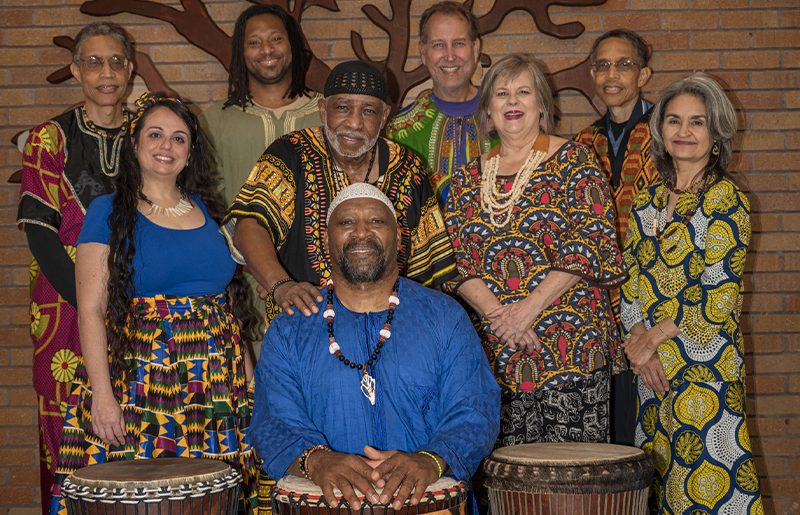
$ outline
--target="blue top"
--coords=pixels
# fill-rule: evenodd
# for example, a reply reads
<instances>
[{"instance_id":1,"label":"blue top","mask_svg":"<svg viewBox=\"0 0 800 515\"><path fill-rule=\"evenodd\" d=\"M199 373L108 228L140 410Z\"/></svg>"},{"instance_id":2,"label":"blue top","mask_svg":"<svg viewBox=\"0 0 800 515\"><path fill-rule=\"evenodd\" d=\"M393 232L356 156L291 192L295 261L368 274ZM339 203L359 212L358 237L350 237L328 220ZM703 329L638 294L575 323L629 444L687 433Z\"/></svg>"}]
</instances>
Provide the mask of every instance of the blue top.
<instances>
[{"instance_id":1,"label":"blue top","mask_svg":"<svg viewBox=\"0 0 800 515\"><path fill-rule=\"evenodd\" d=\"M360 389L361 371L347 367L330 353L326 321L323 315L327 301L318 304L320 312L311 316L279 314L268 328L255 376L255 405L249 435L270 477L281 478L296 458L308 447L324 443L339 452L363 455L363 447L368 444L380 450L423 451L435 452L445 459L458 480L471 478L481 460L491 452L499 430L500 412L500 392L478 338L465 312L454 299L401 277L398 293L399 301L391 326L391 333L370 373L375 378L376 402L374 407ZM363 364L375 347L388 312L355 313L346 309L334 294L334 332L343 354L352 361Z\"/></svg>"},{"instance_id":2,"label":"blue top","mask_svg":"<svg viewBox=\"0 0 800 515\"><path fill-rule=\"evenodd\" d=\"M167 228L157 225L138 212L135 236L135 253L132 263L134 271L133 279L136 297L151 297L158 294L184 296L198 296L219 294L224 292L235 272L236 264L231 256L223 236L219 232L219 227L209 216L204 204L193 196L192 201L203 211L206 222L200 228L184 230ZM110 237L108 222L112 209L113 193L96 198L89 206L76 246L83 243L95 242L108 245Z\"/></svg>"}]
</instances>

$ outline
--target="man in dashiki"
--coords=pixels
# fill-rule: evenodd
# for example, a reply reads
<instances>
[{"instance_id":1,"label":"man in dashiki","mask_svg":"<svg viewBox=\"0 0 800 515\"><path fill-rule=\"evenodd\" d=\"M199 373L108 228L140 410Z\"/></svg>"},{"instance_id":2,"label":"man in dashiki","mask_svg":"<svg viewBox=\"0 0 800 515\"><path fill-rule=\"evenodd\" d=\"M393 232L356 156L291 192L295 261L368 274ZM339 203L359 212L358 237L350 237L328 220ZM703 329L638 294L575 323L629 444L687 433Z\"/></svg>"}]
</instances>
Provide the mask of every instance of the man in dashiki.
<instances>
[{"instance_id":1,"label":"man in dashiki","mask_svg":"<svg viewBox=\"0 0 800 515\"><path fill-rule=\"evenodd\" d=\"M362 506L352 489L356 486L371 503L392 504L397 511L407 498L418 501L427 486L445 474L467 481L491 449L499 430L500 392L468 316L452 298L399 276L398 250L404 239L395 204L372 184L356 183L342 190L329 206L324 244L330 258L330 278L312 317L279 315L268 329L256 374L256 397L250 435L268 473L278 478L288 474L306 477L320 487L331 506L338 505L332 486L338 487L349 504L357 511ZM373 487L383 488L380 498Z\"/></svg>"},{"instance_id":2,"label":"man in dashiki","mask_svg":"<svg viewBox=\"0 0 800 515\"><path fill-rule=\"evenodd\" d=\"M451 0L435 4L422 13L419 28L419 50L422 63L427 69L433 82L433 89L422 95L391 119L385 131L386 136L418 154L424 161L430 181L441 204L445 203L453 170L490 150L499 140L483 140L478 133L475 118L480 91L470 80L479 62L481 45L474 16L466 6Z\"/></svg>"},{"instance_id":3,"label":"man in dashiki","mask_svg":"<svg viewBox=\"0 0 800 515\"><path fill-rule=\"evenodd\" d=\"M236 21L233 36L233 54L229 72L227 97L204 111L199 117L210 150L209 163L226 208L232 203L259 158L276 138L293 131L320 125L318 102L322 95L308 90L305 79L311 57L303 44L302 33L298 23L279 6L267 5L253 5L243 11ZM251 292L251 301L255 310L263 316L265 307L257 292L257 281L246 270L244 275ZM265 328L261 325L258 341L252 342L254 353L258 356Z\"/></svg>"},{"instance_id":4,"label":"man in dashiki","mask_svg":"<svg viewBox=\"0 0 800 515\"><path fill-rule=\"evenodd\" d=\"M445 230L442 215L420 159L402 146L380 137L380 131L389 115L388 96L385 79L375 67L360 60L338 64L328 77L324 89L325 98L318 103L324 126L290 133L276 140L259 159L223 221L223 232L232 244L235 259L246 265L267 293L267 324L282 309L293 315L296 309L306 316L316 313L317 303L322 301L319 289L331 275L330 260L322 244L327 230L324 222L327 209L337 193L352 183L366 182L375 185L393 201L402 236L397 256L400 274L424 285L434 287L456 276L452 247Z\"/></svg>"},{"instance_id":5,"label":"man in dashiki","mask_svg":"<svg viewBox=\"0 0 800 515\"><path fill-rule=\"evenodd\" d=\"M130 41L121 26L107 22L95 22L83 28L75 37L71 72L83 89L84 104L50 120L32 130L23 148L23 173L17 222L20 229L25 231L33 259L31 263L31 335L34 345L33 381L39 404L41 495L43 513L49 512L51 492L64 422L63 415L81 350L78 330L75 273L75 245L89 204L96 198L114 191L120 150L131 116L123 108L123 99L133 70Z\"/></svg>"},{"instance_id":6,"label":"man in dashiki","mask_svg":"<svg viewBox=\"0 0 800 515\"><path fill-rule=\"evenodd\" d=\"M638 192L661 180L650 156L651 137L649 123L653 105L641 98L641 89L649 81L652 71L648 66L648 50L646 42L637 34L625 29L617 29L605 33L594 42L590 54L592 64L591 75L595 82L597 94L609 108L605 115L577 134L573 139L592 148L610 185L616 212L615 226L618 242L622 245L625 239L632 203ZM613 377L611 388L611 441L618 444L633 445L636 420L635 404L637 396L633 371L627 371ZM620 289L609 290L610 301L616 322L620 324Z\"/></svg>"}]
</instances>

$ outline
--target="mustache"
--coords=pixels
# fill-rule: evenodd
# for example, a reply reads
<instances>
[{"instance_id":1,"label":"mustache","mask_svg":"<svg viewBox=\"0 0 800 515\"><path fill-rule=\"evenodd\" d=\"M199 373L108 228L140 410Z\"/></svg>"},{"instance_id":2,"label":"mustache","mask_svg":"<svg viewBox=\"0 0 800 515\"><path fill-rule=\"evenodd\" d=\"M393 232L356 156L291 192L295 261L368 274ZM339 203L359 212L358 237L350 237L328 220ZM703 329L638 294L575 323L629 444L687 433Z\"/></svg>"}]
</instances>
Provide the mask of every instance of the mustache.
<instances>
[{"instance_id":1,"label":"mustache","mask_svg":"<svg viewBox=\"0 0 800 515\"><path fill-rule=\"evenodd\" d=\"M365 246L377 252L382 252L384 249L382 245L377 241L372 238L361 239L359 238L353 238L344 245L343 249L344 253L350 251L357 247Z\"/></svg>"}]
</instances>

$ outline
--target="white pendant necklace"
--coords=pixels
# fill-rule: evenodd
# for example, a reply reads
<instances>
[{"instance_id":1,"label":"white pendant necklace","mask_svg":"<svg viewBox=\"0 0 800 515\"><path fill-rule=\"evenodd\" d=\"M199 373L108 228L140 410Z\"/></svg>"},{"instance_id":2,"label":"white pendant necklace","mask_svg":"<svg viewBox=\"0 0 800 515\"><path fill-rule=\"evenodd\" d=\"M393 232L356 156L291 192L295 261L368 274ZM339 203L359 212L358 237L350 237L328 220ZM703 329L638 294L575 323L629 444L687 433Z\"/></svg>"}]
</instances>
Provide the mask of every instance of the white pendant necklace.
<instances>
[{"instance_id":1,"label":"white pendant necklace","mask_svg":"<svg viewBox=\"0 0 800 515\"><path fill-rule=\"evenodd\" d=\"M352 362L343 355L334 336L333 323L335 315L333 303L333 297L334 287L333 282L330 278L327 283L327 302L326 309L323 314L327 322L329 338L329 352L346 366L352 369L363 370L360 386L361 391L373 406L376 401L376 383L374 377L369 374L369 369L379 357L382 348L391 335L390 331L395 309L399 303L398 292L399 280L395 282L393 290L389 298L389 306L386 323L379 332L380 336L375 349L370 353L370 357L365 364Z\"/></svg>"}]
</instances>

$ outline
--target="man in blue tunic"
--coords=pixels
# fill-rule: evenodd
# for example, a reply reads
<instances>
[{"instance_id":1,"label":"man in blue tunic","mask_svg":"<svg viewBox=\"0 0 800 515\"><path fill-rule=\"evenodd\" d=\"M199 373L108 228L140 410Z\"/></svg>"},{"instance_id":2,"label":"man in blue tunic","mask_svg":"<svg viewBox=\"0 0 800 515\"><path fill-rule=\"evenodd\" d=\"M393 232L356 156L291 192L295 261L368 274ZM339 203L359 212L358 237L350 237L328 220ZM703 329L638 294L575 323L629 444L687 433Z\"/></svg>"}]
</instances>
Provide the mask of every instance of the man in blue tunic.
<instances>
[{"instance_id":1,"label":"man in blue tunic","mask_svg":"<svg viewBox=\"0 0 800 515\"><path fill-rule=\"evenodd\" d=\"M330 256L332 273L317 312L306 318L279 314L267 331L255 378L255 407L250 435L267 472L276 479L288 474L307 477L319 486L330 505L338 505L332 489L336 486L353 509L361 508L353 487L363 492L372 503L393 504L396 510L411 496L412 505L419 501L427 486L446 473L461 481L471 478L482 458L490 453L499 429L500 394L472 325L460 305L445 295L399 277L396 256L400 235L391 201L370 184L357 183L342 190L329 206L325 246ZM384 488L379 498L374 487ZM389 492L398 492L392 501Z\"/></svg>"}]
</instances>

